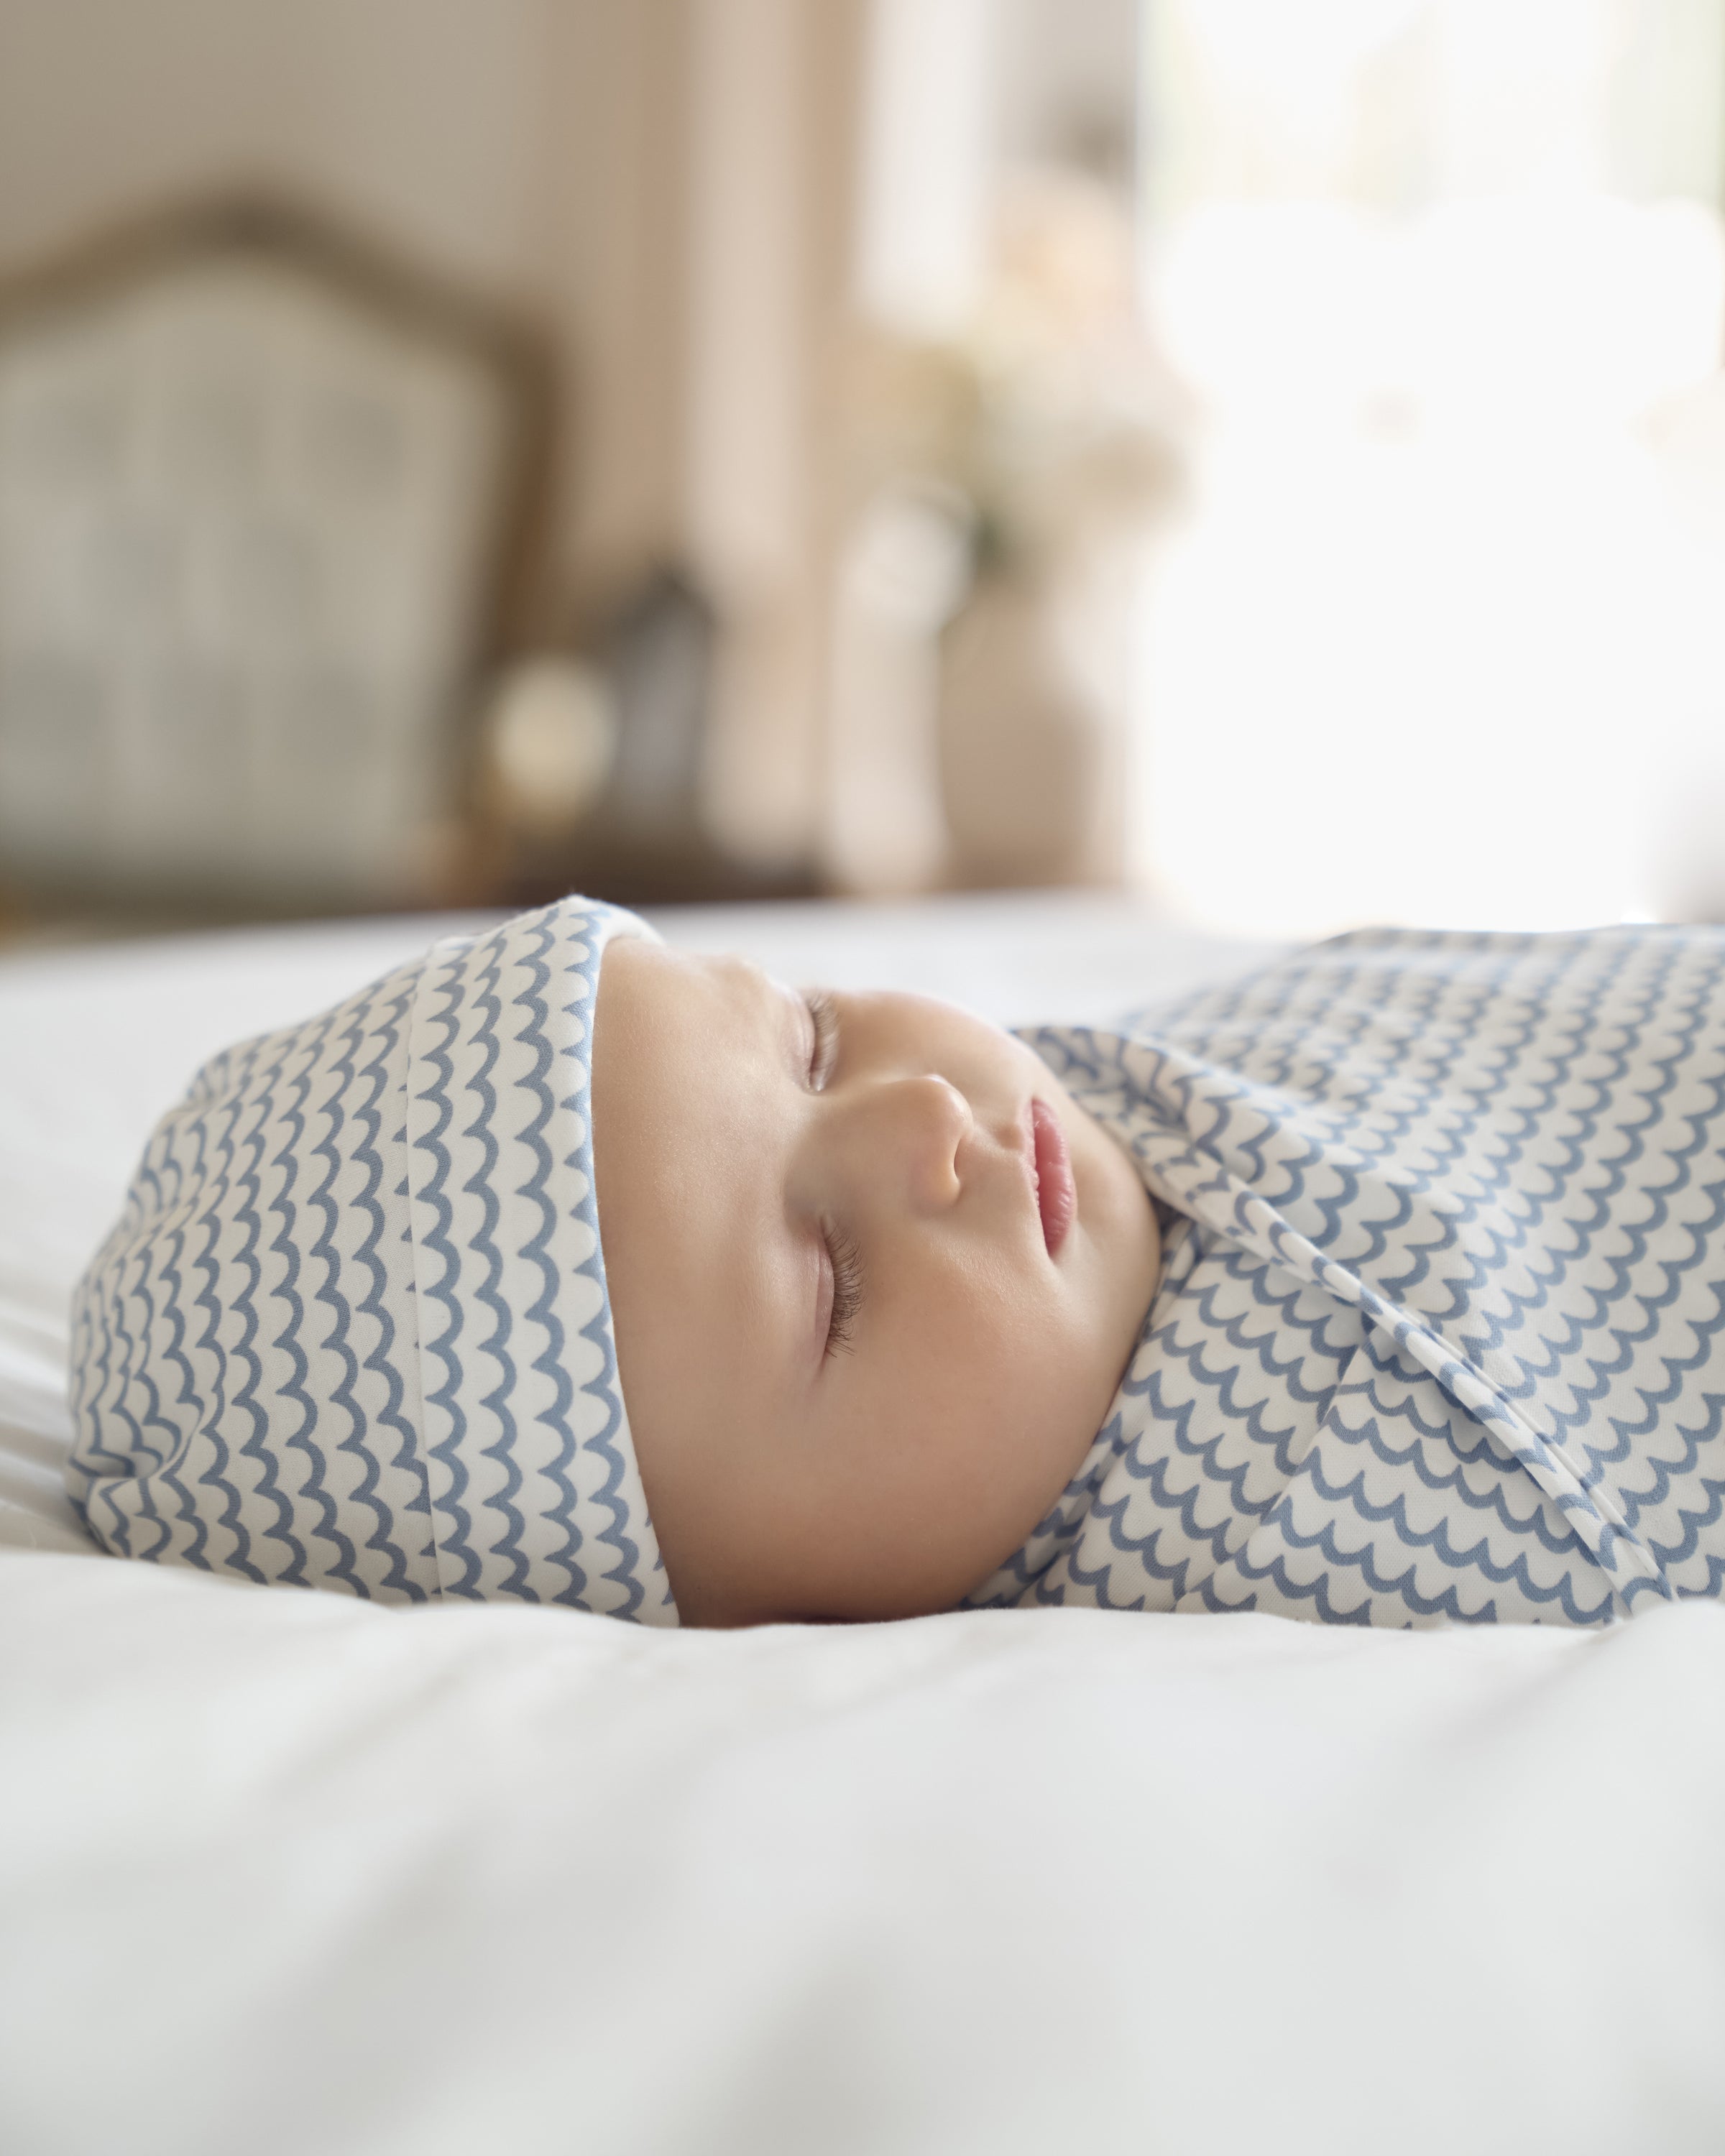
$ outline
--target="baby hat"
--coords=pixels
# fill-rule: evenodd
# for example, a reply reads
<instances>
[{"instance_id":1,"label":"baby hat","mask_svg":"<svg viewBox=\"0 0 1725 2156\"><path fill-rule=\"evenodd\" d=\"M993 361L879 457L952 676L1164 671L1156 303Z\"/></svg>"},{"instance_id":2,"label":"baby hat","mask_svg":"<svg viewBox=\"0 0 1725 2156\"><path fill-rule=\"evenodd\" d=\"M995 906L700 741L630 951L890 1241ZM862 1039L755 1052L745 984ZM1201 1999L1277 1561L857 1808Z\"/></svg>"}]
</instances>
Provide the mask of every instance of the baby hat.
<instances>
[{"instance_id":1,"label":"baby hat","mask_svg":"<svg viewBox=\"0 0 1725 2156\"><path fill-rule=\"evenodd\" d=\"M74 1306L70 1491L94 1536L115 1553L393 1601L457 1599L552 1603L667 1626L678 1618L649 1522L619 1380L594 1189L590 1098L593 1017L603 952L610 937L653 933L633 914L573 896L475 935L451 937L316 1018L218 1055L151 1135L118 1224L79 1286Z\"/></svg>"}]
</instances>

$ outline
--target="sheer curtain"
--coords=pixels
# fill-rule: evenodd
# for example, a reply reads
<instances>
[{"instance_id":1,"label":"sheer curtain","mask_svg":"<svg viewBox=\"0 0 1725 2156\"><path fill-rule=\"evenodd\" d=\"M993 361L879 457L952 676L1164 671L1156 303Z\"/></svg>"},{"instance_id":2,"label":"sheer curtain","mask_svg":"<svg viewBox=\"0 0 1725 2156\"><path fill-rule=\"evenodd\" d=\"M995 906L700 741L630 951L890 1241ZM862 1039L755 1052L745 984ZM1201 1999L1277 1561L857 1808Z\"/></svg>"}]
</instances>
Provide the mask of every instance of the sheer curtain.
<instances>
[{"instance_id":1,"label":"sheer curtain","mask_svg":"<svg viewBox=\"0 0 1725 2156\"><path fill-rule=\"evenodd\" d=\"M1196 506L1155 574L1145 610L1138 867L1179 911L1238 931L1314 934L1373 918L1504 927L1716 914L1725 907L1725 387L1722 387L1721 151L1725 107L1725 6L1718 0L1146 0L1144 172L1148 299L1163 338L1206 413Z\"/></svg>"}]
</instances>

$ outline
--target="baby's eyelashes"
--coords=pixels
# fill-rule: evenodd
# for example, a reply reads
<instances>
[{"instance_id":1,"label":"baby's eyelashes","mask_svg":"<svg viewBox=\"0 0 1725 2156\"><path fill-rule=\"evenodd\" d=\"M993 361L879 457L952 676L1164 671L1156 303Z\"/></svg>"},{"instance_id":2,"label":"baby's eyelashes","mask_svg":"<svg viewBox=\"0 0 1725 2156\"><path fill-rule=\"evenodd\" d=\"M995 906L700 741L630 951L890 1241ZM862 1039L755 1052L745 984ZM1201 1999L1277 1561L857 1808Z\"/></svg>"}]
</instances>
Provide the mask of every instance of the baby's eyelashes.
<instances>
[{"instance_id":1,"label":"baby's eyelashes","mask_svg":"<svg viewBox=\"0 0 1725 2156\"><path fill-rule=\"evenodd\" d=\"M829 1082L837 1060L839 1026L837 1008L831 993L821 989L805 990L803 998L811 1019L811 1045L808 1081L812 1091L822 1091Z\"/></svg>"},{"instance_id":2,"label":"baby's eyelashes","mask_svg":"<svg viewBox=\"0 0 1725 2156\"><path fill-rule=\"evenodd\" d=\"M862 1286L860 1254L855 1238L833 1223L823 1221L822 1229L831 1271L832 1295L825 1351L830 1355L849 1348L861 1300Z\"/></svg>"}]
</instances>

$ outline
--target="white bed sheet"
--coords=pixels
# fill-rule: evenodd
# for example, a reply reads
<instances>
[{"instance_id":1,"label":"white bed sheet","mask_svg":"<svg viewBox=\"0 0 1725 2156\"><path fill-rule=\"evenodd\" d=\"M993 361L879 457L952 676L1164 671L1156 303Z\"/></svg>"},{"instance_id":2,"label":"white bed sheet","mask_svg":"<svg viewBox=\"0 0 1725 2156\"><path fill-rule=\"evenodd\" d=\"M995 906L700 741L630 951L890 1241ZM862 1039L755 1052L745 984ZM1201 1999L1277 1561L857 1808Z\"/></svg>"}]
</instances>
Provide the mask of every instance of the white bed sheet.
<instances>
[{"instance_id":1,"label":"white bed sheet","mask_svg":"<svg viewBox=\"0 0 1725 2156\"><path fill-rule=\"evenodd\" d=\"M446 926L403 921L68 952L0 965L0 2146L8 2152L578 2149L611 2152L1042 2152L1090 2147L1231 2151L1716 2151L1725 2145L1725 1612L1692 1604L1597 1639L1520 1630L1386 1638L1262 1620L982 1614L891 1627L649 1636L605 1620L529 1609L394 1611L114 1563L94 1555L58 1491L66 1291L111 1215L145 1130L205 1053L239 1034L303 1015ZM1044 899L677 917L685 941L752 948L793 976L896 980L964 997L1001 1018L1081 1017L1231 969L1260 954L1180 935L1117 903Z\"/></svg>"}]
</instances>

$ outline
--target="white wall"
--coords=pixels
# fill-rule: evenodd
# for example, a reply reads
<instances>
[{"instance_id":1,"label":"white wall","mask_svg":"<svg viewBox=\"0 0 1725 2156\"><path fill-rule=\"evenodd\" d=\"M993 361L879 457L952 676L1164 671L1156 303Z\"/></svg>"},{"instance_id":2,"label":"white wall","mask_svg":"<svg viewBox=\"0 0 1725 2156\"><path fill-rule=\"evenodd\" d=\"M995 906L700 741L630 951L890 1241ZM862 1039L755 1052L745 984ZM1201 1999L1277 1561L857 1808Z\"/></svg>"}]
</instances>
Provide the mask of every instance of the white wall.
<instances>
[{"instance_id":1,"label":"white wall","mask_svg":"<svg viewBox=\"0 0 1725 2156\"><path fill-rule=\"evenodd\" d=\"M536 87L552 13L547 0L8 0L0 17L0 256L13 259L155 198L180 196L244 171L287 177L347 207L463 274L503 288L531 284L534 200L544 162Z\"/></svg>"}]
</instances>

